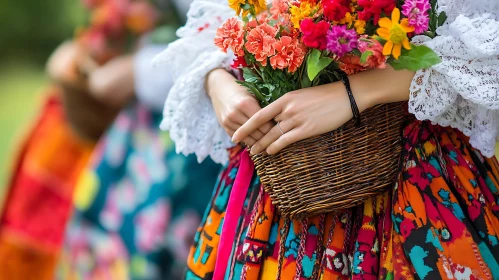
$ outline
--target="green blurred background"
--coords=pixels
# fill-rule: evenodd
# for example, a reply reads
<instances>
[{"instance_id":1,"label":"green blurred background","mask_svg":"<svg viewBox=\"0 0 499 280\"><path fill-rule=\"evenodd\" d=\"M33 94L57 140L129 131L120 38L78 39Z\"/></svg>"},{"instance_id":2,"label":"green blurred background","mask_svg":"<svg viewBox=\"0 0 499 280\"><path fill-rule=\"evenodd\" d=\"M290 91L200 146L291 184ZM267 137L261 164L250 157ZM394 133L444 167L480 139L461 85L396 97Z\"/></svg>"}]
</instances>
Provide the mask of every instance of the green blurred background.
<instances>
[{"instance_id":1,"label":"green blurred background","mask_svg":"<svg viewBox=\"0 0 499 280\"><path fill-rule=\"evenodd\" d=\"M23 132L27 131L29 123L36 115L43 99L43 90L49 83L48 79L44 72L45 62L52 51L63 41L72 37L76 27L84 24L85 12L79 0L56 0L44 1L22 0L0 0L0 167L0 186L4 187L7 174L10 169L12 158L18 143L22 140Z\"/></svg>"}]
</instances>

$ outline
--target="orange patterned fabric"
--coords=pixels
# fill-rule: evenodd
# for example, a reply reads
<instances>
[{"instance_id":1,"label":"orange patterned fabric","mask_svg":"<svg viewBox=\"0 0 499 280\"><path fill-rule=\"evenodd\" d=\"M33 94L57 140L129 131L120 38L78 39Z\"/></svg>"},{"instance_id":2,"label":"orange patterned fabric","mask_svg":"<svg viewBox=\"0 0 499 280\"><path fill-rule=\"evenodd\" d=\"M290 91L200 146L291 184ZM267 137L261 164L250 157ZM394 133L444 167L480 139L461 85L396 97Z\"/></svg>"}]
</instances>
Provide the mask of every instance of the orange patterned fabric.
<instances>
[{"instance_id":1,"label":"orange patterned fabric","mask_svg":"<svg viewBox=\"0 0 499 280\"><path fill-rule=\"evenodd\" d=\"M0 279L52 279L59 252L62 244L66 223L71 215L72 205L73 188L77 177L86 164L93 148L93 144L87 142L76 136L65 119L63 109L57 94L58 89L50 89L51 96L47 101L35 126L23 146L17 159L14 172L7 188L8 192L0 222L0 262L3 266L0 270Z\"/></svg>"},{"instance_id":2,"label":"orange patterned fabric","mask_svg":"<svg viewBox=\"0 0 499 280\"><path fill-rule=\"evenodd\" d=\"M394 186L383 194L368 200L361 205L351 208L303 219L290 220L278 214L267 195L263 191L255 174L241 213L236 237L231 240L220 235L219 229L225 215L226 207L239 168L240 154L233 155L229 165L223 172L209 208L196 236L188 261L189 269L186 273L186 279L195 280L213 279L214 264L218 265L218 242L233 244L224 279L266 280L271 279L349 279L369 280L382 279L499 279L499 164L495 158L487 159L469 145L468 138L456 130L432 125L428 122L412 121L403 130L403 145L402 160Z\"/></svg>"}]
</instances>

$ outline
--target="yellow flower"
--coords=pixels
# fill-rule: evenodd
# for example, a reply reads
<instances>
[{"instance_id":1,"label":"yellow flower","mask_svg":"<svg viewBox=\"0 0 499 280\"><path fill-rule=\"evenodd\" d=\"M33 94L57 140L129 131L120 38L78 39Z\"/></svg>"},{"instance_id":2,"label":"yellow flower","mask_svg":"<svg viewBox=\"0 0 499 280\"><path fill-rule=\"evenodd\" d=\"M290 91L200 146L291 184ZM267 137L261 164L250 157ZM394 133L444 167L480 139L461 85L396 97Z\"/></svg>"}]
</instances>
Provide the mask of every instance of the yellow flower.
<instances>
[{"instance_id":1,"label":"yellow flower","mask_svg":"<svg viewBox=\"0 0 499 280\"><path fill-rule=\"evenodd\" d=\"M356 19L355 18L351 13L347 12L345 15L345 17L339 21L336 22L336 21L333 23L338 24L351 26L352 22Z\"/></svg>"},{"instance_id":2,"label":"yellow flower","mask_svg":"<svg viewBox=\"0 0 499 280\"><path fill-rule=\"evenodd\" d=\"M266 10L267 8L266 0L248 0L247 2L251 5L253 5L255 10L255 14L257 15L262 12Z\"/></svg>"},{"instance_id":3,"label":"yellow flower","mask_svg":"<svg viewBox=\"0 0 499 280\"><path fill-rule=\"evenodd\" d=\"M414 31L414 27L409 26L408 18L402 19L399 24L400 16L400 10L396 7L392 12L391 16L391 20L388 18L383 18L379 20L379 24L380 28L377 29L377 33L379 36L387 41L384 46L383 51L383 55L388 55L392 54L395 59L400 58L402 46L407 50L411 49L410 43L408 38L407 33Z\"/></svg>"},{"instance_id":4,"label":"yellow flower","mask_svg":"<svg viewBox=\"0 0 499 280\"><path fill-rule=\"evenodd\" d=\"M229 0L229 7L236 11L236 14L239 15L242 13L243 18L244 17L248 15L250 11L242 9L242 5L243 6L247 4L252 5L256 15L267 9L266 2L265 0Z\"/></svg>"},{"instance_id":5,"label":"yellow flower","mask_svg":"<svg viewBox=\"0 0 499 280\"><path fill-rule=\"evenodd\" d=\"M293 24L294 28L300 28L300 24L303 19L310 17L314 9L314 8L310 3L306 2L301 2L299 8L298 6L292 5L290 9L291 17L291 21Z\"/></svg>"},{"instance_id":6,"label":"yellow flower","mask_svg":"<svg viewBox=\"0 0 499 280\"><path fill-rule=\"evenodd\" d=\"M365 29L366 23L364 20L356 20L354 25L356 32L360 35L364 34L365 33Z\"/></svg>"}]
</instances>

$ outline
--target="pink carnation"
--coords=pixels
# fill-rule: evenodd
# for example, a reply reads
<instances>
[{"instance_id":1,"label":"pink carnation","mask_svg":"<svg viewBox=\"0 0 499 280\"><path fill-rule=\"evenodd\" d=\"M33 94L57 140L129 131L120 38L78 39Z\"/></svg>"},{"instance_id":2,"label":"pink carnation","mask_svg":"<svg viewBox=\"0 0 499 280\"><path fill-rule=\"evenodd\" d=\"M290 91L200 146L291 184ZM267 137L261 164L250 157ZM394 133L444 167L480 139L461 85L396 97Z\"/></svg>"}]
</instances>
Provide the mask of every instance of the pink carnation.
<instances>
[{"instance_id":1,"label":"pink carnation","mask_svg":"<svg viewBox=\"0 0 499 280\"><path fill-rule=\"evenodd\" d=\"M244 56L244 52L243 47L244 40L243 23L234 17L227 20L217 31L215 39L214 38L215 45L222 49L225 53L229 48L238 56Z\"/></svg>"},{"instance_id":2,"label":"pink carnation","mask_svg":"<svg viewBox=\"0 0 499 280\"><path fill-rule=\"evenodd\" d=\"M287 69L291 73L295 72L303 63L306 52L304 46L299 43L299 41L288 36L282 36L279 41L274 42L274 47L276 51L276 55L270 58L270 62L273 69Z\"/></svg>"},{"instance_id":3,"label":"pink carnation","mask_svg":"<svg viewBox=\"0 0 499 280\"><path fill-rule=\"evenodd\" d=\"M340 57L351 51L357 47L357 42L358 38L357 33L353 30L349 29L344 25L335 25L331 29L327 31L327 49L333 53Z\"/></svg>"},{"instance_id":4,"label":"pink carnation","mask_svg":"<svg viewBox=\"0 0 499 280\"><path fill-rule=\"evenodd\" d=\"M428 11L431 7L429 1L430 0L406 0L402 8L402 14L407 17L409 21L409 25L413 26L416 34L421 34L428 30L429 26L429 18Z\"/></svg>"},{"instance_id":5,"label":"pink carnation","mask_svg":"<svg viewBox=\"0 0 499 280\"><path fill-rule=\"evenodd\" d=\"M245 45L248 52L254 55L256 60L261 63L262 67L267 65L267 58L275 54L274 44L276 41L275 37L278 31L275 27L273 27L266 23L264 23L250 30L247 36L247 41Z\"/></svg>"}]
</instances>

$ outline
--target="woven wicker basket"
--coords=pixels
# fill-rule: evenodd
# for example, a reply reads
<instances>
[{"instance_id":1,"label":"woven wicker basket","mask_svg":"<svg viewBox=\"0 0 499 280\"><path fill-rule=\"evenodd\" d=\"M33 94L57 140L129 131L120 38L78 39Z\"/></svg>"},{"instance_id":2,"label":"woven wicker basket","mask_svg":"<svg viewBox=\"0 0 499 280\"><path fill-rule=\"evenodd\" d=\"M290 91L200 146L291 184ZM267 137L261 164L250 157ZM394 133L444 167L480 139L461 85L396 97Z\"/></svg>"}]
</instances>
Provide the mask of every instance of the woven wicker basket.
<instances>
[{"instance_id":1,"label":"woven wicker basket","mask_svg":"<svg viewBox=\"0 0 499 280\"><path fill-rule=\"evenodd\" d=\"M405 113L401 102L375 106L363 112L361 116L362 122L360 127L355 127L352 120L337 130L315 137L303 140L287 147L275 155L256 155L252 157L258 174L265 189L282 215L292 218L306 217L339 209L349 208L360 204L367 199L383 192L394 183L401 151L401 131Z\"/></svg>"}]
</instances>

